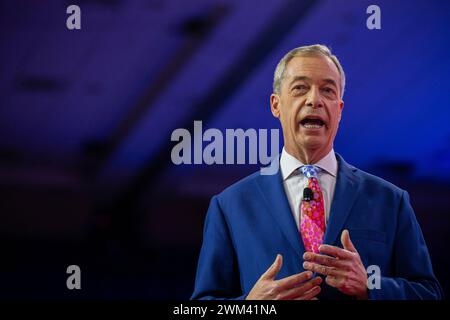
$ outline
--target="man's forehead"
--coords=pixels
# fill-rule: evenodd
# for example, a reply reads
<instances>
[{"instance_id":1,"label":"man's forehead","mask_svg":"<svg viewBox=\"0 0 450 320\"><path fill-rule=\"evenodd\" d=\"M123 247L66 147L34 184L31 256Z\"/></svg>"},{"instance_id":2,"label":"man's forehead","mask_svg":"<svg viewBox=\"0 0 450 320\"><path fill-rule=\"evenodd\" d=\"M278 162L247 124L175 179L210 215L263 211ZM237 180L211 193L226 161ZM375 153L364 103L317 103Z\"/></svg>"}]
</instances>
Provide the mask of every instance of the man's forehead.
<instances>
[{"instance_id":1,"label":"man's forehead","mask_svg":"<svg viewBox=\"0 0 450 320\"><path fill-rule=\"evenodd\" d=\"M333 78L336 82L340 81L340 76L337 67L330 58L323 56L296 56L289 61L286 67L285 74L286 77L292 77L307 76L310 78L314 77L323 78Z\"/></svg>"}]
</instances>

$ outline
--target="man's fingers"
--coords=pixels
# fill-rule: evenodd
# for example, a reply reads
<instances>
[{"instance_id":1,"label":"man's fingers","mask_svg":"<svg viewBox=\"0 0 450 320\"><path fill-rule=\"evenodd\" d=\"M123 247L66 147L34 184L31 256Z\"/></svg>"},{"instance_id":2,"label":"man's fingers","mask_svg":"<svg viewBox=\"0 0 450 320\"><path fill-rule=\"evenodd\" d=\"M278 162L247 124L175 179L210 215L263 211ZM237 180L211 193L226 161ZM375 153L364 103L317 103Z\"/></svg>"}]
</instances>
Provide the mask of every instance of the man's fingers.
<instances>
[{"instance_id":1,"label":"man's fingers","mask_svg":"<svg viewBox=\"0 0 450 320\"><path fill-rule=\"evenodd\" d=\"M345 267L346 263L336 258L320 254L318 254L310 252L306 252L303 256L304 260L311 262L312 262L327 266L341 268Z\"/></svg>"},{"instance_id":2,"label":"man's fingers","mask_svg":"<svg viewBox=\"0 0 450 320\"><path fill-rule=\"evenodd\" d=\"M348 250L333 246L329 245L321 245L319 248L320 253L326 254L337 258L345 260L345 259L349 259L353 258L353 253Z\"/></svg>"},{"instance_id":3,"label":"man's fingers","mask_svg":"<svg viewBox=\"0 0 450 320\"><path fill-rule=\"evenodd\" d=\"M341 284L338 279L338 278L332 276L328 276L325 278L325 282L329 285L336 288L339 288L340 284Z\"/></svg>"},{"instance_id":4,"label":"man's fingers","mask_svg":"<svg viewBox=\"0 0 450 320\"><path fill-rule=\"evenodd\" d=\"M312 299L320 293L321 289L319 286L314 286L314 287L306 292L301 296L297 298L294 299L296 300L310 300Z\"/></svg>"},{"instance_id":5,"label":"man's fingers","mask_svg":"<svg viewBox=\"0 0 450 320\"><path fill-rule=\"evenodd\" d=\"M279 254L278 253L274 262L261 277L263 279L274 279L280 270L282 266L282 255Z\"/></svg>"},{"instance_id":6,"label":"man's fingers","mask_svg":"<svg viewBox=\"0 0 450 320\"><path fill-rule=\"evenodd\" d=\"M341 242L343 246L343 248L352 252L357 252L357 251L352 242L350 238L349 232L348 230L344 230L341 235Z\"/></svg>"},{"instance_id":7,"label":"man's fingers","mask_svg":"<svg viewBox=\"0 0 450 320\"><path fill-rule=\"evenodd\" d=\"M305 262L304 261L303 266L306 270L310 270L310 271L319 273L326 276L330 275L336 277L340 277L345 276L344 272L334 267L329 267L310 262Z\"/></svg>"},{"instance_id":8,"label":"man's fingers","mask_svg":"<svg viewBox=\"0 0 450 320\"><path fill-rule=\"evenodd\" d=\"M282 293L280 299L283 300L290 300L295 299L303 295L308 291L313 288L313 287L318 286L322 283L322 278L318 277L315 278L310 280L296 287L290 289Z\"/></svg>"},{"instance_id":9,"label":"man's fingers","mask_svg":"<svg viewBox=\"0 0 450 320\"><path fill-rule=\"evenodd\" d=\"M311 278L313 274L309 271L305 271L300 273L284 278L277 281L280 288L281 289L288 289L292 287L297 286L307 280Z\"/></svg>"}]
</instances>

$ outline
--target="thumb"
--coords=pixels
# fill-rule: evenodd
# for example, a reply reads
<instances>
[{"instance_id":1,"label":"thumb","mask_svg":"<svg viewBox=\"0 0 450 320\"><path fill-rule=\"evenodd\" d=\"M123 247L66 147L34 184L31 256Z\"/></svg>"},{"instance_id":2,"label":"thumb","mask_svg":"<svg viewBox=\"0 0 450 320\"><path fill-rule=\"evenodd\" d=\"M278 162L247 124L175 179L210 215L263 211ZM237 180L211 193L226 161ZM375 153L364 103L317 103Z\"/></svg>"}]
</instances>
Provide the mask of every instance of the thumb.
<instances>
[{"instance_id":1,"label":"thumb","mask_svg":"<svg viewBox=\"0 0 450 320\"><path fill-rule=\"evenodd\" d=\"M262 278L269 280L273 280L276 276L280 270L282 266L282 256L281 254L277 254L277 256L274 262L267 270L262 276Z\"/></svg>"},{"instance_id":2,"label":"thumb","mask_svg":"<svg viewBox=\"0 0 450 320\"><path fill-rule=\"evenodd\" d=\"M357 251L352 242L350 238L349 232L348 230L344 230L341 235L341 241L344 249L348 250L352 252L357 252Z\"/></svg>"}]
</instances>

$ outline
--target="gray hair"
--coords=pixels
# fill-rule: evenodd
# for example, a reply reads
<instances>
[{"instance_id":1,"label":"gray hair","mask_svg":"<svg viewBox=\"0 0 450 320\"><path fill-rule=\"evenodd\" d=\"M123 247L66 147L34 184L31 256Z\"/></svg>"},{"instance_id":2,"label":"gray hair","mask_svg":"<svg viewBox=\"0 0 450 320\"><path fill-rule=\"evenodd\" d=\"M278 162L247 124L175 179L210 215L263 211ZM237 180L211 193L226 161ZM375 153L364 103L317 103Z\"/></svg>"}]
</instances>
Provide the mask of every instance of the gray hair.
<instances>
[{"instance_id":1,"label":"gray hair","mask_svg":"<svg viewBox=\"0 0 450 320\"><path fill-rule=\"evenodd\" d=\"M331 53L331 50L325 45L316 44L314 45L304 46L293 49L286 54L280 61L277 66L274 73L273 88L273 92L280 95L281 89L281 83L285 76L286 67L289 61L293 58L297 56L313 56L322 55L331 59L336 66L340 75L340 82L341 100L343 96L345 88L345 74L343 69L337 57Z\"/></svg>"}]
</instances>

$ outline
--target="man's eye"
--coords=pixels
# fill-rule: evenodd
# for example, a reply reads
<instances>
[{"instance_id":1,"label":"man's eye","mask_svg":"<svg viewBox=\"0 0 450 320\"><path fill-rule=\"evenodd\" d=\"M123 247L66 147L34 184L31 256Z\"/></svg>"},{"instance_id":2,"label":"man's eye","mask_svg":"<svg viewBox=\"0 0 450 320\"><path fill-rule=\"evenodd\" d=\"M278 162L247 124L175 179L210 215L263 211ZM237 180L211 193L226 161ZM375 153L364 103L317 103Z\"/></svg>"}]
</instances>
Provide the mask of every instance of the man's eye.
<instances>
[{"instance_id":1,"label":"man's eye","mask_svg":"<svg viewBox=\"0 0 450 320\"><path fill-rule=\"evenodd\" d=\"M307 89L307 87L303 85L297 85L293 87L293 90L296 91L306 91Z\"/></svg>"},{"instance_id":2,"label":"man's eye","mask_svg":"<svg viewBox=\"0 0 450 320\"><path fill-rule=\"evenodd\" d=\"M327 93L328 94L334 94L334 89L327 87L323 88L323 91Z\"/></svg>"}]
</instances>

